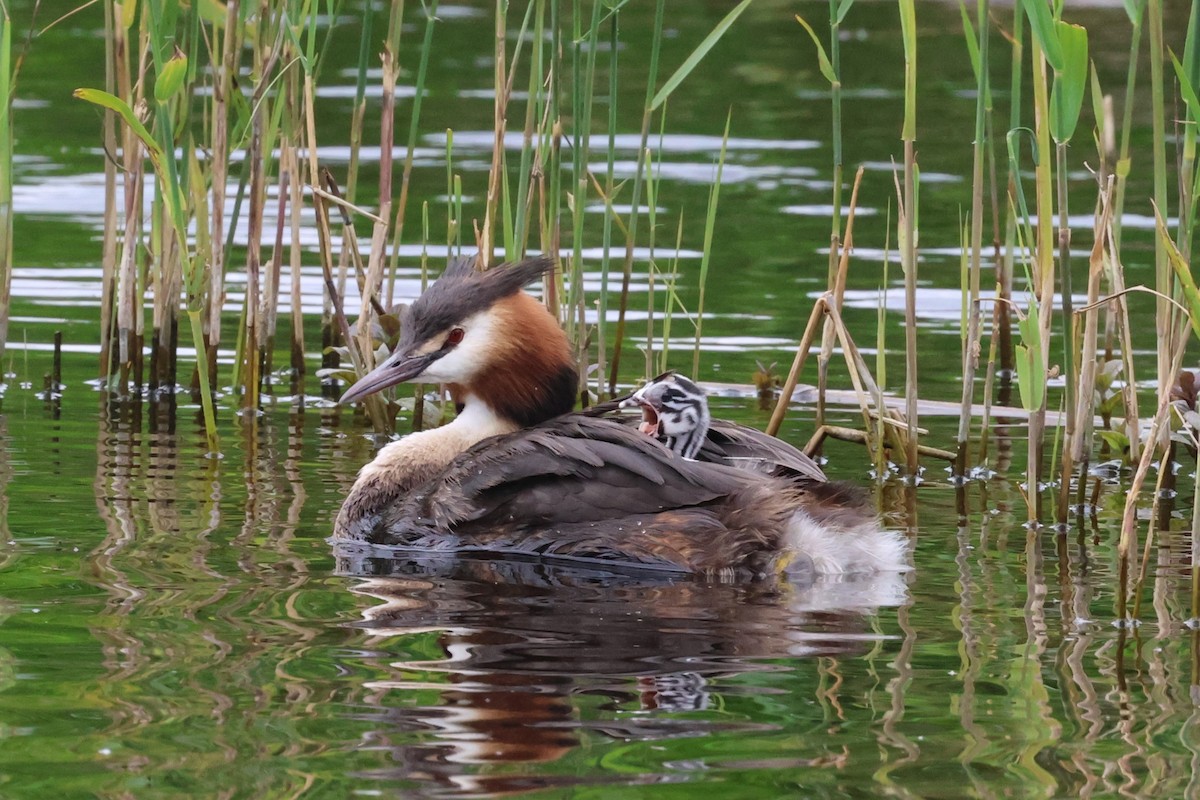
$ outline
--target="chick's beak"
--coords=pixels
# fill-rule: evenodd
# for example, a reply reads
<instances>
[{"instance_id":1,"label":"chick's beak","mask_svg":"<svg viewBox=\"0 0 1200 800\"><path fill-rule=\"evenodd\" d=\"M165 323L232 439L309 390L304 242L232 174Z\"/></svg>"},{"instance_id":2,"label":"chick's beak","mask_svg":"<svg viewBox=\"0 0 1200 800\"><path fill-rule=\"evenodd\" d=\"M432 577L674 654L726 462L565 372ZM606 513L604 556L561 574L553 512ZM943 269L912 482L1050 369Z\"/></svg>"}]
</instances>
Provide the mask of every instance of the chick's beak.
<instances>
[{"instance_id":1,"label":"chick's beak","mask_svg":"<svg viewBox=\"0 0 1200 800\"><path fill-rule=\"evenodd\" d=\"M652 436L658 436L660 420L658 412L652 401L640 391L620 403L622 408L626 408L636 406L640 408L642 415L642 422L639 426L639 431Z\"/></svg>"},{"instance_id":2,"label":"chick's beak","mask_svg":"<svg viewBox=\"0 0 1200 800\"><path fill-rule=\"evenodd\" d=\"M347 404L394 385L419 377L436 358L436 353L415 355L397 351L386 360L351 386L340 399L340 404Z\"/></svg>"}]
</instances>

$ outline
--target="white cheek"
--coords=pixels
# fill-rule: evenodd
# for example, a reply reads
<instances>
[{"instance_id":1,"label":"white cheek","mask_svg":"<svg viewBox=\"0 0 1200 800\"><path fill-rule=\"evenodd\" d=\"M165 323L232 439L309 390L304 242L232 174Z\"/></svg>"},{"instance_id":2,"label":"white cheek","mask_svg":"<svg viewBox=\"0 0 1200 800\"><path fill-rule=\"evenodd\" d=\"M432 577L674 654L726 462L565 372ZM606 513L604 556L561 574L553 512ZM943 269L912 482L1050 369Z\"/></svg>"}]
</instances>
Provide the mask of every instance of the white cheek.
<instances>
[{"instance_id":1,"label":"white cheek","mask_svg":"<svg viewBox=\"0 0 1200 800\"><path fill-rule=\"evenodd\" d=\"M482 361L474 355L465 343L436 361L427 369L423 372L419 378L422 382L437 383L457 383L469 381L479 370L482 366Z\"/></svg>"},{"instance_id":2,"label":"white cheek","mask_svg":"<svg viewBox=\"0 0 1200 800\"><path fill-rule=\"evenodd\" d=\"M422 374L418 380L433 383L459 383L471 381L486 365L493 338L493 318L486 314L478 314L464 321L462 326L466 333L462 342L453 350L433 363Z\"/></svg>"}]
</instances>

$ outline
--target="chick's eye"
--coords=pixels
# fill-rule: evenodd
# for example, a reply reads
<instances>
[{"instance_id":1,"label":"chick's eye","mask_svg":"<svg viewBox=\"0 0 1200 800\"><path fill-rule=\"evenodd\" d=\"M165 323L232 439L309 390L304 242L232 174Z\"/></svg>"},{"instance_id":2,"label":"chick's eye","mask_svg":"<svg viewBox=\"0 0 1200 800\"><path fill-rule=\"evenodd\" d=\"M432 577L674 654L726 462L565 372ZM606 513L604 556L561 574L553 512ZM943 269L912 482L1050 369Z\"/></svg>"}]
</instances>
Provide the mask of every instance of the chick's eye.
<instances>
[{"instance_id":1,"label":"chick's eye","mask_svg":"<svg viewBox=\"0 0 1200 800\"><path fill-rule=\"evenodd\" d=\"M451 346L455 346L462 342L466 332L461 328L454 328L449 333L446 340L446 345Z\"/></svg>"}]
</instances>

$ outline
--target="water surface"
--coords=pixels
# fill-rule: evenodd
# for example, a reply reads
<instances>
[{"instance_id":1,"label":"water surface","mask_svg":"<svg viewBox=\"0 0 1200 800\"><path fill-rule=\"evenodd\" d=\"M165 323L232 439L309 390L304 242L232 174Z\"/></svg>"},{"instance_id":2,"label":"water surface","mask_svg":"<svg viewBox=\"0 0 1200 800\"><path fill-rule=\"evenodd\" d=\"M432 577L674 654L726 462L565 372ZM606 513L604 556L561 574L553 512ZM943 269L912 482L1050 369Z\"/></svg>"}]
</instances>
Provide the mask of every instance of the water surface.
<instances>
[{"instance_id":1,"label":"water surface","mask_svg":"<svg viewBox=\"0 0 1200 800\"><path fill-rule=\"evenodd\" d=\"M73 87L94 84L103 59L99 8L88 9L36 40L18 91L17 273L0 437L0 796L211 797L479 796L528 792L577 797L970 797L1193 796L1199 753L1185 535L1167 530L1151 551L1155 582L1133 631L1114 627L1115 543L1123 494L1119 471L1101 480L1096 513L1065 532L1026 530L1019 426L993 439L989 469L960 500L939 463L930 462L917 492L889 480L876 492L883 517L913 538L915 570L910 575L802 586L725 586L578 573L536 564L337 561L326 540L342 496L373 449L364 420L327 402L311 372L302 388L279 382L260 419L236 412L236 397L221 400L221 457L206 454L194 401L106 404L95 386L103 159L95 110L70 98ZM828 99L809 44L790 16L798 9L822 28L825 3L757 3L671 101L659 213L661 244L684 216L680 297L694 308L709 181L727 109L733 113L698 378L745 387L756 361L788 363L814 298L825 286L830 170ZM958 219L967 205L974 88L953 4L921 3L922 292L918 315L922 396L953 401L959 392ZM887 228L894 215L891 161L899 156L902 57L893 6L863 3L846 19L846 164L866 167L846 318L871 359L881 287L885 292L889 388L903 386L898 267ZM454 128L455 161L477 209L491 146L491 5L441 5L413 196L445 203L444 129ZM320 99L322 161L344 172L359 4L346 3ZM616 176L628 175L644 90L650 11L635 3L623 12ZM1089 28L1101 82L1122 84L1128 30L1120 6L1072 9ZM671 21L662 61L672 70L727 10L720 4L691 4ZM768 417L749 391L730 389L712 398L715 414L762 426ZM860 447L827 447L832 475L868 484L871 464ZM311 231L301 291L315 343L322 288ZM64 381L59 404L42 396L54 330L65 332ZM1090 209L1089 146L1072 147L1073 204ZM1148 214L1145 152L1137 153L1128 209L1134 224ZM405 242L397 297L417 293L420 244ZM1149 232L1127 232L1130 275L1150 275ZM672 333L672 364L690 372L691 329L679 321ZM812 408L798 404L782 433L799 444L811 433ZM958 420L933 414L922 419L937 444L949 445ZM647 252L635 261L634 306L645 314ZM600 253L586 250L587 290L600 287ZM1181 38L1186 4L1167 4L1173 41ZM363 186L373 184L379 155L364 154ZM1185 492L1170 528L1183 529L1192 498ZM1147 140L1148 112L1139 100L1137 140ZM852 407L837 406L833 421L857 424ZM229 296L237 303L245 281L234 267ZM640 376L640 358L628 351L628 382ZM398 91L398 112L407 115L414 92ZM1086 220L1074 246L1089 248Z\"/></svg>"}]
</instances>

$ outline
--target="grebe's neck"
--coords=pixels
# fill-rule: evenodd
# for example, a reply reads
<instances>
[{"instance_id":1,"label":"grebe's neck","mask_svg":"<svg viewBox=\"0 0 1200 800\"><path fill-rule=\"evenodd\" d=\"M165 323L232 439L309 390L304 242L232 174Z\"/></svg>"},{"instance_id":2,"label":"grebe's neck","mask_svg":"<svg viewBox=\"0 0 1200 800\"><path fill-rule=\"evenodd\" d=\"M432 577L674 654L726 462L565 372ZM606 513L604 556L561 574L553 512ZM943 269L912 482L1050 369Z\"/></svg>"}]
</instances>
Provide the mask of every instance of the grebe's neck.
<instances>
[{"instance_id":1,"label":"grebe's neck","mask_svg":"<svg viewBox=\"0 0 1200 800\"><path fill-rule=\"evenodd\" d=\"M512 432L520 428L517 424L496 413L487 402L472 393L466 393L455 399L462 407L454 420L443 426L410 434L383 447L373 461L362 468L359 479L376 472L387 472L392 482L403 485L405 491L427 480L443 469L458 455L485 438Z\"/></svg>"},{"instance_id":2,"label":"grebe's neck","mask_svg":"<svg viewBox=\"0 0 1200 800\"><path fill-rule=\"evenodd\" d=\"M525 292L519 292L496 304L493 310L494 329L505 333L490 338L478 366L463 384L448 383L457 404L463 405L465 397L472 397L471 403L483 403L497 417L510 421L520 427L529 427L569 412L573 409L578 395L579 382L568 340L559 323L543 304Z\"/></svg>"},{"instance_id":3,"label":"grebe's neck","mask_svg":"<svg viewBox=\"0 0 1200 800\"><path fill-rule=\"evenodd\" d=\"M457 456L483 439L516 431L520 426L496 412L486 401L469 392L456 398L462 409L453 421L438 428L412 433L383 447L372 461L362 468L343 505L336 523L337 534L359 539L372 529L378 520L380 512L401 497L420 487L438 475Z\"/></svg>"}]
</instances>

